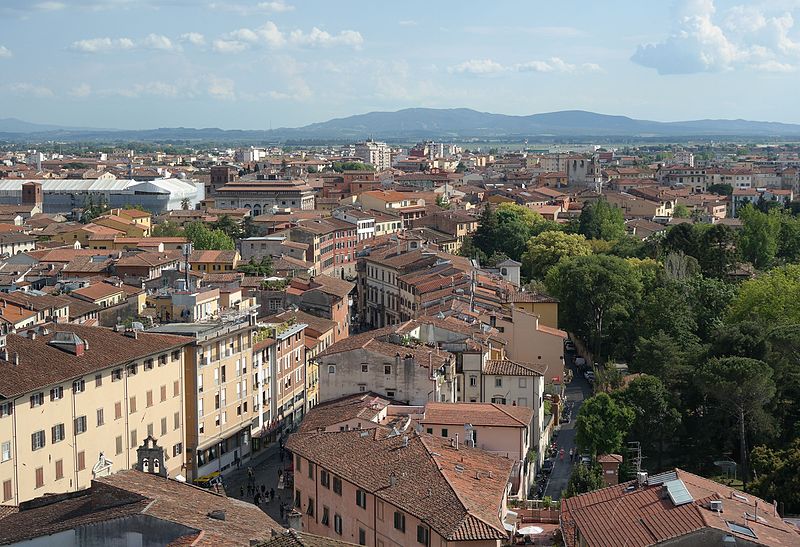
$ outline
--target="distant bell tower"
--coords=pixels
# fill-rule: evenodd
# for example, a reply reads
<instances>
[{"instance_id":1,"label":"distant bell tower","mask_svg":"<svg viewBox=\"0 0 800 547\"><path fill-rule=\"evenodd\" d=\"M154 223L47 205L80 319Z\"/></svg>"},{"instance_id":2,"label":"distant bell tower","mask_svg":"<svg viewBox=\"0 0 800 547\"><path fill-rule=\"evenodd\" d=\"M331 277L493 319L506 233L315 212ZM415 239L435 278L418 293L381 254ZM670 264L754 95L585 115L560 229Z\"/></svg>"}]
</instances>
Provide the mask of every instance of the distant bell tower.
<instances>
[{"instance_id":1,"label":"distant bell tower","mask_svg":"<svg viewBox=\"0 0 800 547\"><path fill-rule=\"evenodd\" d=\"M41 182L30 181L22 184L22 205L38 206L40 209L43 202L43 190Z\"/></svg>"},{"instance_id":2,"label":"distant bell tower","mask_svg":"<svg viewBox=\"0 0 800 547\"><path fill-rule=\"evenodd\" d=\"M164 463L164 449L158 446L155 438L151 435L144 439L142 445L137 450L137 463L136 468L145 473L159 475L163 477L167 477L167 472Z\"/></svg>"}]
</instances>

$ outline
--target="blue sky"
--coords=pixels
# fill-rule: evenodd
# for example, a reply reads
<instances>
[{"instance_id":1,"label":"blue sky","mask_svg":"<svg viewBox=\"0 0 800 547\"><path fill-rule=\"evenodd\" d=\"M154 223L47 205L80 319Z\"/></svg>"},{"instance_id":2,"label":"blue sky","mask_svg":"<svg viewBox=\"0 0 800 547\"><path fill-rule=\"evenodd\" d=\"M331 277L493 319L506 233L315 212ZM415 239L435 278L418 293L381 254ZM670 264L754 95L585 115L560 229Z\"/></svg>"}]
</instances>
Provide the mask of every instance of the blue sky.
<instances>
[{"instance_id":1,"label":"blue sky","mask_svg":"<svg viewBox=\"0 0 800 547\"><path fill-rule=\"evenodd\" d=\"M0 117L15 117L34 122L113 128L191 127L260 128L300 125L363 112L411 107L463 107L508 114L529 114L569 108L667 121L702 118L735 118L800 122L795 96L800 80L800 0L727 1L715 0L642 1L530 0L485 2L348 0L0 0Z\"/></svg>"}]
</instances>

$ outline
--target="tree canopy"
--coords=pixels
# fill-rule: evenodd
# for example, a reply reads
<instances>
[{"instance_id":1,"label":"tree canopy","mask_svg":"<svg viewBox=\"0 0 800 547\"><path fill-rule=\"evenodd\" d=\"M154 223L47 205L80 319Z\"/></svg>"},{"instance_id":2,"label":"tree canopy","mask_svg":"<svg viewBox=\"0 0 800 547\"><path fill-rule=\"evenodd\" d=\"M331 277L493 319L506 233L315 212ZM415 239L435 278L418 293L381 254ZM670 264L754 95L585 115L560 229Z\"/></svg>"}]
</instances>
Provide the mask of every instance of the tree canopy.
<instances>
[{"instance_id":1,"label":"tree canopy","mask_svg":"<svg viewBox=\"0 0 800 547\"><path fill-rule=\"evenodd\" d=\"M543 279L551 268L565 258L579 256L588 256L591 252L591 248L582 234L570 234L558 231L545 231L528 239L526 251L522 255L522 270L533 279Z\"/></svg>"},{"instance_id":2,"label":"tree canopy","mask_svg":"<svg viewBox=\"0 0 800 547\"><path fill-rule=\"evenodd\" d=\"M580 450L587 451L594 456L619 452L625 438L635 419L635 415L633 411L622 404L618 404L612 397L605 393L599 393L583 402L576 420L576 440Z\"/></svg>"},{"instance_id":3,"label":"tree canopy","mask_svg":"<svg viewBox=\"0 0 800 547\"><path fill-rule=\"evenodd\" d=\"M223 231L218 229L212 229L202 222L194 222L186 225L185 230L185 236L192 242L194 249L201 250L235 250L234 240Z\"/></svg>"},{"instance_id":4,"label":"tree canopy","mask_svg":"<svg viewBox=\"0 0 800 547\"><path fill-rule=\"evenodd\" d=\"M587 202L582 209L579 219L579 232L589 239L595 239L612 240L620 238L625 234L625 226L623 213L621 209L608 203L606 199L602 198L594 202Z\"/></svg>"}]
</instances>

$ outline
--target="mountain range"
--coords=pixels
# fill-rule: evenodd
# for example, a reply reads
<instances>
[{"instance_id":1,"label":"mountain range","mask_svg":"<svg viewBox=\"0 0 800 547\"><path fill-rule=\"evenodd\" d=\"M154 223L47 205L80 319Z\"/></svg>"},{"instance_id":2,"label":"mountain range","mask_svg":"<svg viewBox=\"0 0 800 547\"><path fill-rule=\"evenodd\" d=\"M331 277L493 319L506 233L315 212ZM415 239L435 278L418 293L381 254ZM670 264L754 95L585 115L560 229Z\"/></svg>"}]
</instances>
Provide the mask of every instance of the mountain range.
<instances>
[{"instance_id":1,"label":"mountain range","mask_svg":"<svg viewBox=\"0 0 800 547\"><path fill-rule=\"evenodd\" d=\"M178 141L261 142L345 140L355 140L369 137L393 141L431 138L444 139L487 139L613 138L722 138L727 137L800 138L800 125L774 122L708 119L676 122L661 122L575 110L544 113L522 116L487 113L464 108L448 109L411 108L390 112L375 112L334 119L301 127L266 130L224 130L216 128L164 128L144 130L129 130L71 127L31 123L13 118L0 119L0 139L9 140L110 141Z\"/></svg>"}]
</instances>

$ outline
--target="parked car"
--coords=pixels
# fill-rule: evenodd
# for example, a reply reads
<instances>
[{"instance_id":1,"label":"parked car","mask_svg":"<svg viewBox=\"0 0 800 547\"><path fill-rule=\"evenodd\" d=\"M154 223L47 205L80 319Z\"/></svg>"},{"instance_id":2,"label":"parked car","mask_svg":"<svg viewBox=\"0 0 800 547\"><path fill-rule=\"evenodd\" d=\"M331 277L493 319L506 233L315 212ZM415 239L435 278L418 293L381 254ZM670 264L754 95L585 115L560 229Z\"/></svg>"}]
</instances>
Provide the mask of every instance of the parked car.
<instances>
[{"instance_id":1,"label":"parked car","mask_svg":"<svg viewBox=\"0 0 800 547\"><path fill-rule=\"evenodd\" d=\"M580 456L580 460L579 460L581 465L590 465L592 460L589 454L581 454Z\"/></svg>"},{"instance_id":2,"label":"parked car","mask_svg":"<svg viewBox=\"0 0 800 547\"><path fill-rule=\"evenodd\" d=\"M567 339L564 344L564 347L566 351L575 351L575 345L573 341L571 339Z\"/></svg>"},{"instance_id":3,"label":"parked car","mask_svg":"<svg viewBox=\"0 0 800 547\"><path fill-rule=\"evenodd\" d=\"M589 370L585 372L584 373L584 377L587 381L592 382L595 380L595 375L593 371Z\"/></svg>"},{"instance_id":4,"label":"parked car","mask_svg":"<svg viewBox=\"0 0 800 547\"><path fill-rule=\"evenodd\" d=\"M575 364L579 369L586 366L586 362L585 358L579 356L575 358Z\"/></svg>"},{"instance_id":5,"label":"parked car","mask_svg":"<svg viewBox=\"0 0 800 547\"><path fill-rule=\"evenodd\" d=\"M544 460L544 461L541 469L542 473L547 474L551 473L554 466L554 461L555 460L549 459Z\"/></svg>"}]
</instances>

